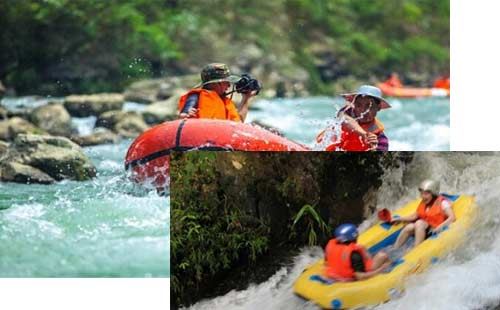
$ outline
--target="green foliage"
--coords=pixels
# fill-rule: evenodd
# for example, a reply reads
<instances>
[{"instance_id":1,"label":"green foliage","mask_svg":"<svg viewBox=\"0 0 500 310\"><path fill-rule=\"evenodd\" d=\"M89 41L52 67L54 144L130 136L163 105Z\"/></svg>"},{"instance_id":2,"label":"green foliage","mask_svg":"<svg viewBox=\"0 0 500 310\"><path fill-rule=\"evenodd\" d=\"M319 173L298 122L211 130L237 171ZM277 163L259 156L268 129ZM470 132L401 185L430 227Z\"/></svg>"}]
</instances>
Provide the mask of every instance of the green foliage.
<instances>
[{"instance_id":1,"label":"green foliage","mask_svg":"<svg viewBox=\"0 0 500 310\"><path fill-rule=\"evenodd\" d=\"M305 222L306 228L306 234L308 237L308 245L310 246L317 245L317 237L318 235L316 231L318 228L322 233L327 234L328 226L323 220L319 214L315 207L308 204L305 204L299 211L294 218L293 224L292 225L292 229L295 228L296 224L300 222L300 221Z\"/></svg>"},{"instance_id":2,"label":"green foliage","mask_svg":"<svg viewBox=\"0 0 500 310\"><path fill-rule=\"evenodd\" d=\"M306 69L311 77L309 87L315 93L331 92L330 84L340 77L352 76L364 81L373 76L380 78L389 72L434 74L449 69L449 0L383 0L361 1L335 0L282 0L278 1L258 0L253 1L227 0L188 1L166 0L103 1L95 0L5 0L0 2L0 80L22 92L46 91L55 94L59 93L119 90L135 79L172 74L192 73L193 69L212 61L241 62L242 49L249 44L257 46L266 57L260 59L268 72L275 71L285 75L295 67ZM331 52L327 66L335 66L335 76L325 76L317 65L322 60L315 50L318 46Z\"/></svg>"},{"instance_id":3,"label":"green foliage","mask_svg":"<svg viewBox=\"0 0 500 310\"><path fill-rule=\"evenodd\" d=\"M218 176L214 168L216 153L206 152L194 152L184 156L174 157L175 169L173 167L171 199L171 265L172 297L177 304L191 301L202 289L202 284L208 283L217 276L242 262L255 263L257 257L268 250L269 246L268 236L269 231L266 226L254 221L248 221L246 215L240 209L231 207L226 198L217 187Z\"/></svg>"}]
</instances>

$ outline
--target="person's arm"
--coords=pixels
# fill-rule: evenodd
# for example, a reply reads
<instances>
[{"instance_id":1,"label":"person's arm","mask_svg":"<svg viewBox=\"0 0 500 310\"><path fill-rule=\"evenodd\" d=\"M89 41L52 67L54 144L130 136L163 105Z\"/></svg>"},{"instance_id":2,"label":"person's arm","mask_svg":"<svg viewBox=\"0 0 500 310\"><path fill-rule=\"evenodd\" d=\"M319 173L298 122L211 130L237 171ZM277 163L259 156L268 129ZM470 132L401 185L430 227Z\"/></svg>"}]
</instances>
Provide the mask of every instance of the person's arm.
<instances>
[{"instance_id":1,"label":"person's arm","mask_svg":"<svg viewBox=\"0 0 500 310\"><path fill-rule=\"evenodd\" d=\"M242 122L244 122L247 116L249 107L250 98L256 95L255 94L254 92L249 92L251 93L246 93L242 94L242 98L238 107L238 113Z\"/></svg>"},{"instance_id":2,"label":"person's arm","mask_svg":"<svg viewBox=\"0 0 500 310\"><path fill-rule=\"evenodd\" d=\"M190 95L189 95L182 110L181 112L180 110L179 117L182 118L188 118L195 117L197 113L199 97L199 94L195 93Z\"/></svg>"},{"instance_id":3,"label":"person's arm","mask_svg":"<svg viewBox=\"0 0 500 310\"><path fill-rule=\"evenodd\" d=\"M392 220L392 223L405 222L413 222L417 220L418 219L418 215L416 212L412 214L407 216L403 216Z\"/></svg>"},{"instance_id":4,"label":"person's arm","mask_svg":"<svg viewBox=\"0 0 500 310\"><path fill-rule=\"evenodd\" d=\"M368 132L362 128L356 120L352 117L345 113L345 110L341 110L338 115L344 118L344 124L346 124L347 129L352 131L358 134L362 137L364 142L370 145L370 150L376 150L377 148L378 142L378 138L375 134Z\"/></svg>"},{"instance_id":5,"label":"person's arm","mask_svg":"<svg viewBox=\"0 0 500 310\"><path fill-rule=\"evenodd\" d=\"M367 272L355 272L354 275L357 281L358 280L362 280L370 278L380 273L381 272L390 265L390 262L387 262L383 264L378 268L374 270Z\"/></svg>"},{"instance_id":6,"label":"person's arm","mask_svg":"<svg viewBox=\"0 0 500 310\"><path fill-rule=\"evenodd\" d=\"M442 228L447 226L455 221L456 219L455 215L451 206L451 203L448 201L443 201L442 206L443 210L447 217L447 219L441 224L437 227L432 230L435 232L437 232L441 230Z\"/></svg>"},{"instance_id":7,"label":"person's arm","mask_svg":"<svg viewBox=\"0 0 500 310\"><path fill-rule=\"evenodd\" d=\"M363 280L372 277L381 272L390 265L390 261L383 264L378 268L374 270L370 271L366 271L365 268L361 254L357 252L353 252L351 256L351 263L355 272L354 273L354 277L358 280Z\"/></svg>"}]
</instances>

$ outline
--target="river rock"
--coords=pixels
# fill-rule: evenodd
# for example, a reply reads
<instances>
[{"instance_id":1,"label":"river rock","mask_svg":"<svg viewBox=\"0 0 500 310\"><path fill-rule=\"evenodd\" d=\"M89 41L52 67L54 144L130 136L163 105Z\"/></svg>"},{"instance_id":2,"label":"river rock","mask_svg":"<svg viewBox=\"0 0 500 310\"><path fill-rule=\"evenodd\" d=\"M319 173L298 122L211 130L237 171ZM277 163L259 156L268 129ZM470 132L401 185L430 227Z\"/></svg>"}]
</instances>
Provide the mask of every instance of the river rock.
<instances>
[{"instance_id":1,"label":"river rock","mask_svg":"<svg viewBox=\"0 0 500 310\"><path fill-rule=\"evenodd\" d=\"M0 106L0 120L3 120L8 118L8 110L4 107L1 105Z\"/></svg>"},{"instance_id":2,"label":"river rock","mask_svg":"<svg viewBox=\"0 0 500 310\"><path fill-rule=\"evenodd\" d=\"M0 158L1 160L2 156L6 154L8 149L9 145L8 143L1 140L0 141Z\"/></svg>"},{"instance_id":3,"label":"river rock","mask_svg":"<svg viewBox=\"0 0 500 310\"><path fill-rule=\"evenodd\" d=\"M122 94L112 93L100 93L102 94L82 95L75 95L67 96L64 100L64 106L67 110L71 116L82 117L87 117L92 115L97 116L107 111L116 110L121 110L123 106L124 102L124 97Z\"/></svg>"},{"instance_id":4,"label":"river rock","mask_svg":"<svg viewBox=\"0 0 500 310\"><path fill-rule=\"evenodd\" d=\"M160 101L153 103L145 108L142 113L144 119L147 124L157 124L162 122L176 119L178 117L177 112L179 98L181 97L182 93L179 92L166 100Z\"/></svg>"},{"instance_id":5,"label":"river rock","mask_svg":"<svg viewBox=\"0 0 500 310\"><path fill-rule=\"evenodd\" d=\"M178 76L156 79L143 80L135 82L128 86L124 92L125 100L129 101L149 104L155 102L165 100L181 92L185 92L194 86L199 83L200 75L194 74L192 75Z\"/></svg>"},{"instance_id":6,"label":"river rock","mask_svg":"<svg viewBox=\"0 0 500 310\"><path fill-rule=\"evenodd\" d=\"M2 181L31 184L30 183L50 184L55 182L55 180L47 174L40 170L34 167L27 165L22 164L15 162L8 162L0 167L1 172L0 176Z\"/></svg>"},{"instance_id":7,"label":"river rock","mask_svg":"<svg viewBox=\"0 0 500 310\"><path fill-rule=\"evenodd\" d=\"M53 135L65 136L69 136L71 133L71 117L67 111L62 104L58 103L49 103L49 104L35 108L32 112L30 116L30 120L36 125L42 129Z\"/></svg>"},{"instance_id":8,"label":"river rock","mask_svg":"<svg viewBox=\"0 0 500 310\"><path fill-rule=\"evenodd\" d=\"M4 162L2 170L7 169L7 176L12 176L17 175L8 173L14 171L19 171L19 175L26 175L33 174L37 179L44 180L43 176L36 170L30 170L25 167L16 165L7 167L7 163L15 163L33 167L46 174L56 181L67 179L82 181L95 177L96 173L96 169L90 160L84 153L82 148L67 138L43 135L19 134L11 144L7 152L2 161ZM16 178L10 178L11 181L16 181L23 178L20 177ZM5 170L2 174L5 180Z\"/></svg>"},{"instance_id":9,"label":"river rock","mask_svg":"<svg viewBox=\"0 0 500 310\"><path fill-rule=\"evenodd\" d=\"M132 111L109 111L104 113L97 119L96 123L96 127L102 127L110 129L116 133L123 137L132 138L136 136L144 131L150 127L145 123L145 122L142 116L138 112Z\"/></svg>"},{"instance_id":10,"label":"river rock","mask_svg":"<svg viewBox=\"0 0 500 310\"><path fill-rule=\"evenodd\" d=\"M0 121L0 140L10 141L14 139L18 134L28 134L26 133L35 134L45 134L45 131L37 127L33 124L19 117L12 117L12 118L5 120Z\"/></svg>"},{"instance_id":11,"label":"river rock","mask_svg":"<svg viewBox=\"0 0 500 310\"><path fill-rule=\"evenodd\" d=\"M71 140L83 147L87 146L91 146L103 144L116 143L119 141L119 136L115 133L108 129L99 127L95 129L95 130L92 134L83 136L71 136Z\"/></svg>"}]
</instances>

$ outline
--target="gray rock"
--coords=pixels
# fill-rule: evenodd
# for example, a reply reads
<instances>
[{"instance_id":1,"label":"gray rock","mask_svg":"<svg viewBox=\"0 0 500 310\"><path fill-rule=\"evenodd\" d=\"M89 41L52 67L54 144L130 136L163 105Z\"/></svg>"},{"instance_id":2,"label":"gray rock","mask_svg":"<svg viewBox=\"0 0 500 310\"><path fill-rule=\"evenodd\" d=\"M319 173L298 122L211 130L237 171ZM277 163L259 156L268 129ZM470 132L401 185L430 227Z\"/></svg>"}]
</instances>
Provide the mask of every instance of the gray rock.
<instances>
[{"instance_id":1,"label":"gray rock","mask_svg":"<svg viewBox=\"0 0 500 310\"><path fill-rule=\"evenodd\" d=\"M3 155L5 155L7 152L9 145L8 143L0 140L0 160L2 159Z\"/></svg>"},{"instance_id":2,"label":"gray rock","mask_svg":"<svg viewBox=\"0 0 500 310\"><path fill-rule=\"evenodd\" d=\"M8 118L8 113L9 113L7 109L1 105L0 106L0 120L3 120Z\"/></svg>"},{"instance_id":3,"label":"gray rock","mask_svg":"<svg viewBox=\"0 0 500 310\"><path fill-rule=\"evenodd\" d=\"M157 124L165 121L177 119L177 113L178 103L179 99L182 94L179 92L169 98L169 99L153 103L145 108L142 113L144 119L147 124Z\"/></svg>"},{"instance_id":4,"label":"gray rock","mask_svg":"<svg viewBox=\"0 0 500 310\"><path fill-rule=\"evenodd\" d=\"M154 102L168 99L176 94L180 92L184 92L199 83L200 75L195 74L193 75L189 75L156 79L143 80L135 82L128 86L124 92L125 100L129 101L149 104Z\"/></svg>"},{"instance_id":5,"label":"gray rock","mask_svg":"<svg viewBox=\"0 0 500 310\"><path fill-rule=\"evenodd\" d=\"M96 169L88 157L83 152L82 148L67 138L63 137L23 134L19 134L10 146L9 150L3 160L5 162L15 162L36 168L48 175L55 180L69 179L83 181L96 176Z\"/></svg>"},{"instance_id":6,"label":"gray rock","mask_svg":"<svg viewBox=\"0 0 500 310\"><path fill-rule=\"evenodd\" d=\"M31 183L49 184L55 182L55 180L47 174L40 170L31 166L18 163L14 162L9 162L0 166L1 174L0 173L2 181L22 183L30 184Z\"/></svg>"},{"instance_id":7,"label":"gray rock","mask_svg":"<svg viewBox=\"0 0 500 310\"><path fill-rule=\"evenodd\" d=\"M103 113L97 120L96 123L96 127L102 127L110 129L116 133L123 137L132 138L136 136L144 131L149 128L140 114L134 111L111 111Z\"/></svg>"},{"instance_id":8,"label":"gray rock","mask_svg":"<svg viewBox=\"0 0 500 310\"><path fill-rule=\"evenodd\" d=\"M84 136L71 136L71 140L83 147L87 146L91 146L103 144L116 143L119 141L120 137L115 133L108 129L104 128L97 128L92 134Z\"/></svg>"},{"instance_id":9,"label":"gray rock","mask_svg":"<svg viewBox=\"0 0 500 310\"><path fill-rule=\"evenodd\" d=\"M71 116L82 117L87 117L92 115L97 116L107 111L116 110L121 110L123 106L124 102L124 97L122 94L110 93L100 93L102 94L82 95L75 95L67 96L64 101L64 106L67 110Z\"/></svg>"},{"instance_id":10,"label":"gray rock","mask_svg":"<svg viewBox=\"0 0 500 310\"><path fill-rule=\"evenodd\" d=\"M67 111L62 104L56 103L49 103L49 104L35 108L30 115L30 119L35 125L53 135L65 136L69 136L71 133L71 117Z\"/></svg>"},{"instance_id":11,"label":"gray rock","mask_svg":"<svg viewBox=\"0 0 500 310\"><path fill-rule=\"evenodd\" d=\"M145 123L143 119L140 115L133 116L128 117L119 122L115 127L115 130L120 136L128 138L135 138L150 127Z\"/></svg>"},{"instance_id":12,"label":"gray rock","mask_svg":"<svg viewBox=\"0 0 500 310\"><path fill-rule=\"evenodd\" d=\"M0 140L11 141L19 134L45 134L45 131L37 127L28 121L18 117L13 117L6 120L0 121Z\"/></svg>"}]
</instances>

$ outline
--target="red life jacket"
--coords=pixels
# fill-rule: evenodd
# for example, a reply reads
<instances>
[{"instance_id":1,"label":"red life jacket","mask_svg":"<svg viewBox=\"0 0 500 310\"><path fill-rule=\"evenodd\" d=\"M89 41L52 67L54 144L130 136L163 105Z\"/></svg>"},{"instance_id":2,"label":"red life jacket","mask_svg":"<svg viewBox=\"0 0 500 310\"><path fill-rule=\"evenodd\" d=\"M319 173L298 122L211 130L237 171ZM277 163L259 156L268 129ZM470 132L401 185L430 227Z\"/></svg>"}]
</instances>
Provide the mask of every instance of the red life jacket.
<instances>
[{"instance_id":1,"label":"red life jacket","mask_svg":"<svg viewBox=\"0 0 500 310\"><path fill-rule=\"evenodd\" d=\"M426 208L426 204L422 201L420 203L417 209L417 214L419 218L425 220L432 228L436 228L446 220L447 216L444 212L442 206L442 202L447 199L442 196L438 196L431 207Z\"/></svg>"},{"instance_id":2,"label":"red life jacket","mask_svg":"<svg viewBox=\"0 0 500 310\"><path fill-rule=\"evenodd\" d=\"M341 281L349 281L355 278L354 274L355 272L351 262L351 255L354 250L361 254L365 268L365 271L371 271L373 263L371 258L365 248L353 242L349 244L338 243L335 239L331 239L328 243L325 249L326 269L326 275L330 278Z\"/></svg>"},{"instance_id":3,"label":"red life jacket","mask_svg":"<svg viewBox=\"0 0 500 310\"><path fill-rule=\"evenodd\" d=\"M342 129L340 141L331 144L326 147L325 151L334 151L338 149L346 151L368 151L370 148L370 146L364 142L363 138L357 133L349 129L344 125L342 125ZM384 131L384 125L376 117L373 122L359 125L366 131L374 134L378 136ZM318 135L316 139L318 143L322 142L326 129ZM336 137L332 137L332 140L336 140Z\"/></svg>"},{"instance_id":4,"label":"red life jacket","mask_svg":"<svg viewBox=\"0 0 500 310\"><path fill-rule=\"evenodd\" d=\"M239 115L235 105L231 99L227 98L221 98L216 92L209 90L198 88L191 90L186 94L181 97L178 104L178 111L181 112L185 104L188 97L192 94L196 93L199 95L198 104L198 112L196 118L219 119L226 120L230 120L234 121L241 122L241 119Z\"/></svg>"}]
</instances>

